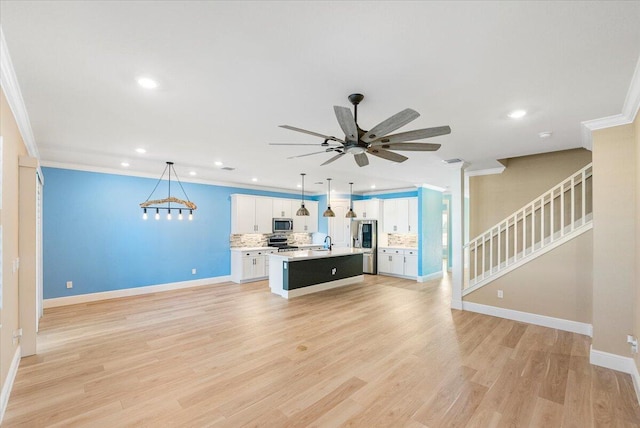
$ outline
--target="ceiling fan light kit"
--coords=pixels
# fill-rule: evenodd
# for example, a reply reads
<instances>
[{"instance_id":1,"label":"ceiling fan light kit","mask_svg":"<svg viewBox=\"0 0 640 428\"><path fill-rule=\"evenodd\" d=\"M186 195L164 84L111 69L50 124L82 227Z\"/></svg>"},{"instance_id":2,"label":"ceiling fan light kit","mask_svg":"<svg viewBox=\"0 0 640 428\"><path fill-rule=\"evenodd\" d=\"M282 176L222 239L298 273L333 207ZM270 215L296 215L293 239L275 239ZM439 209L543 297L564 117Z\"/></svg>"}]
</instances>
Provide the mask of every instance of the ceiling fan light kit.
<instances>
[{"instance_id":1,"label":"ceiling fan light kit","mask_svg":"<svg viewBox=\"0 0 640 428\"><path fill-rule=\"evenodd\" d=\"M414 130L390 135L389 134L419 117L419 113L412 109L408 108L386 119L368 131L361 129L357 122L358 118L358 104L364 99L364 95L355 93L348 97L354 109L353 115L348 107L334 106L334 113L341 128L345 135L343 139L288 125L281 125L280 127L318 137L323 138L323 144L269 143L274 145L322 146L322 151L289 157L289 159L324 153L335 152L336 154L320 165L326 165L335 161L346 154L352 154L358 166L363 167L369 164L368 154L387 160L400 163L405 161L409 158L393 151L435 151L440 148L440 144L414 142L417 140L450 134L451 130L449 126L444 126Z\"/></svg>"}]
</instances>

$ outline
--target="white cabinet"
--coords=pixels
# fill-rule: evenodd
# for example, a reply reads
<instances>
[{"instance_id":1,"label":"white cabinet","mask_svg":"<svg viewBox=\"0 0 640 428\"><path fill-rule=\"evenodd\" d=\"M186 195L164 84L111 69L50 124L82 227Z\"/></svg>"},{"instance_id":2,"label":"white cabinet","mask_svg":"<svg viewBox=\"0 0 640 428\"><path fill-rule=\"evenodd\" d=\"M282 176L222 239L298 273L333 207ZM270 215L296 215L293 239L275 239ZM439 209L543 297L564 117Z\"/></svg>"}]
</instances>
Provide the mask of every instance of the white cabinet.
<instances>
[{"instance_id":1,"label":"white cabinet","mask_svg":"<svg viewBox=\"0 0 640 428\"><path fill-rule=\"evenodd\" d=\"M297 205L294 210L293 208L295 201L289 199L273 198L273 202L272 215L275 218L292 218L297 210Z\"/></svg>"},{"instance_id":2,"label":"white cabinet","mask_svg":"<svg viewBox=\"0 0 640 428\"><path fill-rule=\"evenodd\" d=\"M381 200L377 199L370 199L364 200L353 201L353 209L357 216L356 219L380 219L380 208Z\"/></svg>"},{"instance_id":3,"label":"white cabinet","mask_svg":"<svg viewBox=\"0 0 640 428\"><path fill-rule=\"evenodd\" d=\"M378 273L411 278L417 278L417 250L411 249L383 248L379 248L378 253Z\"/></svg>"},{"instance_id":4,"label":"white cabinet","mask_svg":"<svg viewBox=\"0 0 640 428\"><path fill-rule=\"evenodd\" d=\"M300 206L300 201L295 201L295 209L292 210L293 214L293 222L294 232L312 233L317 232L318 228L318 201L305 201L305 206L308 210L310 214L309 216L296 216L295 214L297 210Z\"/></svg>"},{"instance_id":5,"label":"white cabinet","mask_svg":"<svg viewBox=\"0 0 640 428\"><path fill-rule=\"evenodd\" d=\"M231 196L231 205L232 209L231 220L231 233L235 234L252 233L272 233L273 203L271 198L253 196L236 194Z\"/></svg>"},{"instance_id":6,"label":"white cabinet","mask_svg":"<svg viewBox=\"0 0 640 428\"><path fill-rule=\"evenodd\" d=\"M408 233L418 234L418 198L408 198Z\"/></svg>"},{"instance_id":7,"label":"white cabinet","mask_svg":"<svg viewBox=\"0 0 640 428\"><path fill-rule=\"evenodd\" d=\"M383 205L383 233L417 233L418 216L417 203L417 198L398 198L396 199L385 199Z\"/></svg>"},{"instance_id":8,"label":"white cabinet","mask_svg":"<svg viewBox=\"0 0 640 428\"><path fill-rule=\"evenodd\" d=\"M233 282L240 283L262 280L268 277L269 267L269 262L268 255L278 251L274 249L265 249L263 250L252 250L242 251L232 250L231 255L231 278Z\"/></svg>"},{"instance_id":9,"label":"white cabinet","mask_svg":"<svg viewBox=\"0 0 640 428\"><path fill-rule=\"evenodd\" d=\"M417 250L405 250L404 261L404 271L403 275L408 277L417 278L418 272L418 261Z\"/></svg>"}]
</instances>

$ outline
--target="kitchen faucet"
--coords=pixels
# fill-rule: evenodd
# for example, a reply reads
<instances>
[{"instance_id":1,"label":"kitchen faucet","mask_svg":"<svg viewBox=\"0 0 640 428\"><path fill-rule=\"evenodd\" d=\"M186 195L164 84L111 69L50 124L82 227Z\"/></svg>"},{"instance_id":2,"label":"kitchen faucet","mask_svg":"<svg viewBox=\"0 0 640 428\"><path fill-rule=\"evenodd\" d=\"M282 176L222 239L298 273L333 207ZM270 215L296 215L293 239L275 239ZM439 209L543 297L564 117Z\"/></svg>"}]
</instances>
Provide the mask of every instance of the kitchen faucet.
<instances>
[{"instance_id":1,"label":"kitchen faucet","mask_svg":"<svg viewBox=\"0 0 640 428\"><path fill-rule=\"evenodd\" d=\"M332 240L330 236L328 234L325 238L324 243L326 248L328 248L331 252L332 246Z\"/></svg>"}]
</instances>

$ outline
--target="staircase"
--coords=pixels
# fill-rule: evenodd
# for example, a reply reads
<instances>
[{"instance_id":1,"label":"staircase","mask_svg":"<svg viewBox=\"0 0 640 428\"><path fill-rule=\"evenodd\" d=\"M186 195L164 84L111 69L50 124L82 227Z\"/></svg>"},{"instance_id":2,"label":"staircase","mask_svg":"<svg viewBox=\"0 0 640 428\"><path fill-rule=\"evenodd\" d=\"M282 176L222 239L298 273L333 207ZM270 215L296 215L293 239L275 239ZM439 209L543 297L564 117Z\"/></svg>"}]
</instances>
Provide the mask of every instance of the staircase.
<instances>
[{"instance_id":1,"label":"staircase","mask_svg":"<svg viewBox=\"0 0 640 428\"><path fill-rule=\"evenodd\" d=\"M465 277L463 295L466 295L562 244L593 228L592 219L592 164L590 163L551 189L473 239L465 247Z\"/></svg>"}]
</instances>

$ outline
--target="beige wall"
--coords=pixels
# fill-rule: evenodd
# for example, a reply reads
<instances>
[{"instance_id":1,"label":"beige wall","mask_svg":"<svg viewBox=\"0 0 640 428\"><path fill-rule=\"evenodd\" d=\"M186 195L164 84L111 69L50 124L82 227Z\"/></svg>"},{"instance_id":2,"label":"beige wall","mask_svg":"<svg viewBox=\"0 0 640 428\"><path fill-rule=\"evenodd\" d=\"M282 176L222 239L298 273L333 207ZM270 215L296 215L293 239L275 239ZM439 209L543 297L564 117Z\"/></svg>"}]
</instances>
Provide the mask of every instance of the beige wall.
<instances>
[{"instance_id":1,"label":"beige wall","mask_svg":"<svg viewBox=\"0 0 640 428\"><path fill-rule=\"evenodd\" d=\"M471 302L586 323L591 323L592 317L592 244L593 234L591 230L522 266L464 297L464 302ZM504 295L502 299L497 299L497 290L503 290Z\"/></svg>"},{"instance_id":2,"label":"beige wall","mask_svg":"<svg viewBox=\"0 0 640 428\"><path fill-rule=\"evenodd\" d=\"M629 347L626 343L626 335L633 333L634 321L634 306L636 291L635 275L636 263L636 197L637 193L636 182L636 123L593 132L593 233L593 349L625 356L631 356Z\"/></svg>"},{"instance_id":3,"label":"beige wall","mask_svg":"<svg viewBox=\"0 0 640 428\"><path fill-rule=\"evenodd\" d=\"M591 152L583 149L568 150L507 159L505 171L501 174L470 177L469 182L470 210L469 237L473 238L509 215L586 165L591 162Z\"/></svg>"},{"instance_id":4,"label":"beige wall","mask_svg":"<svg viewBox=\"0 0 640 428\"><path fill-rule=\"evenodd\" d=\"M635 235L636 239L635 264L636 268L635 275L635 299L634 310L635 314L633 334L638 338L640 335L640 116L637 114L634 124L634 132L635 136L634 140L636 157L636 178L635 182L636 186L635 191L636 209L635 221L636 231ZM634 354L636 367L640 370L640 354Z\"/></svg>"},{"instance_id":5,"label":"beige wall","mask_svg":"<svg viewBox=\"0 0 640 428\"><path fill-rule=\"evenodd\" d=\"M2 211L0 215L3 232L2 270L3 288L3 306L0 316L2 327L0 334L0 380L4 386L10 365L17 348L12 339L13 331L19 328L18 274L12 273L12 263L18 256L18 235L19 223L18 208L19 204L18 191L18 179L19 173L18 160L20 156L25 156L27 151L10 108L5 97L4 91L0 91L0 134L3 138L2 177Z\"/></svg>"}]
</instances>

